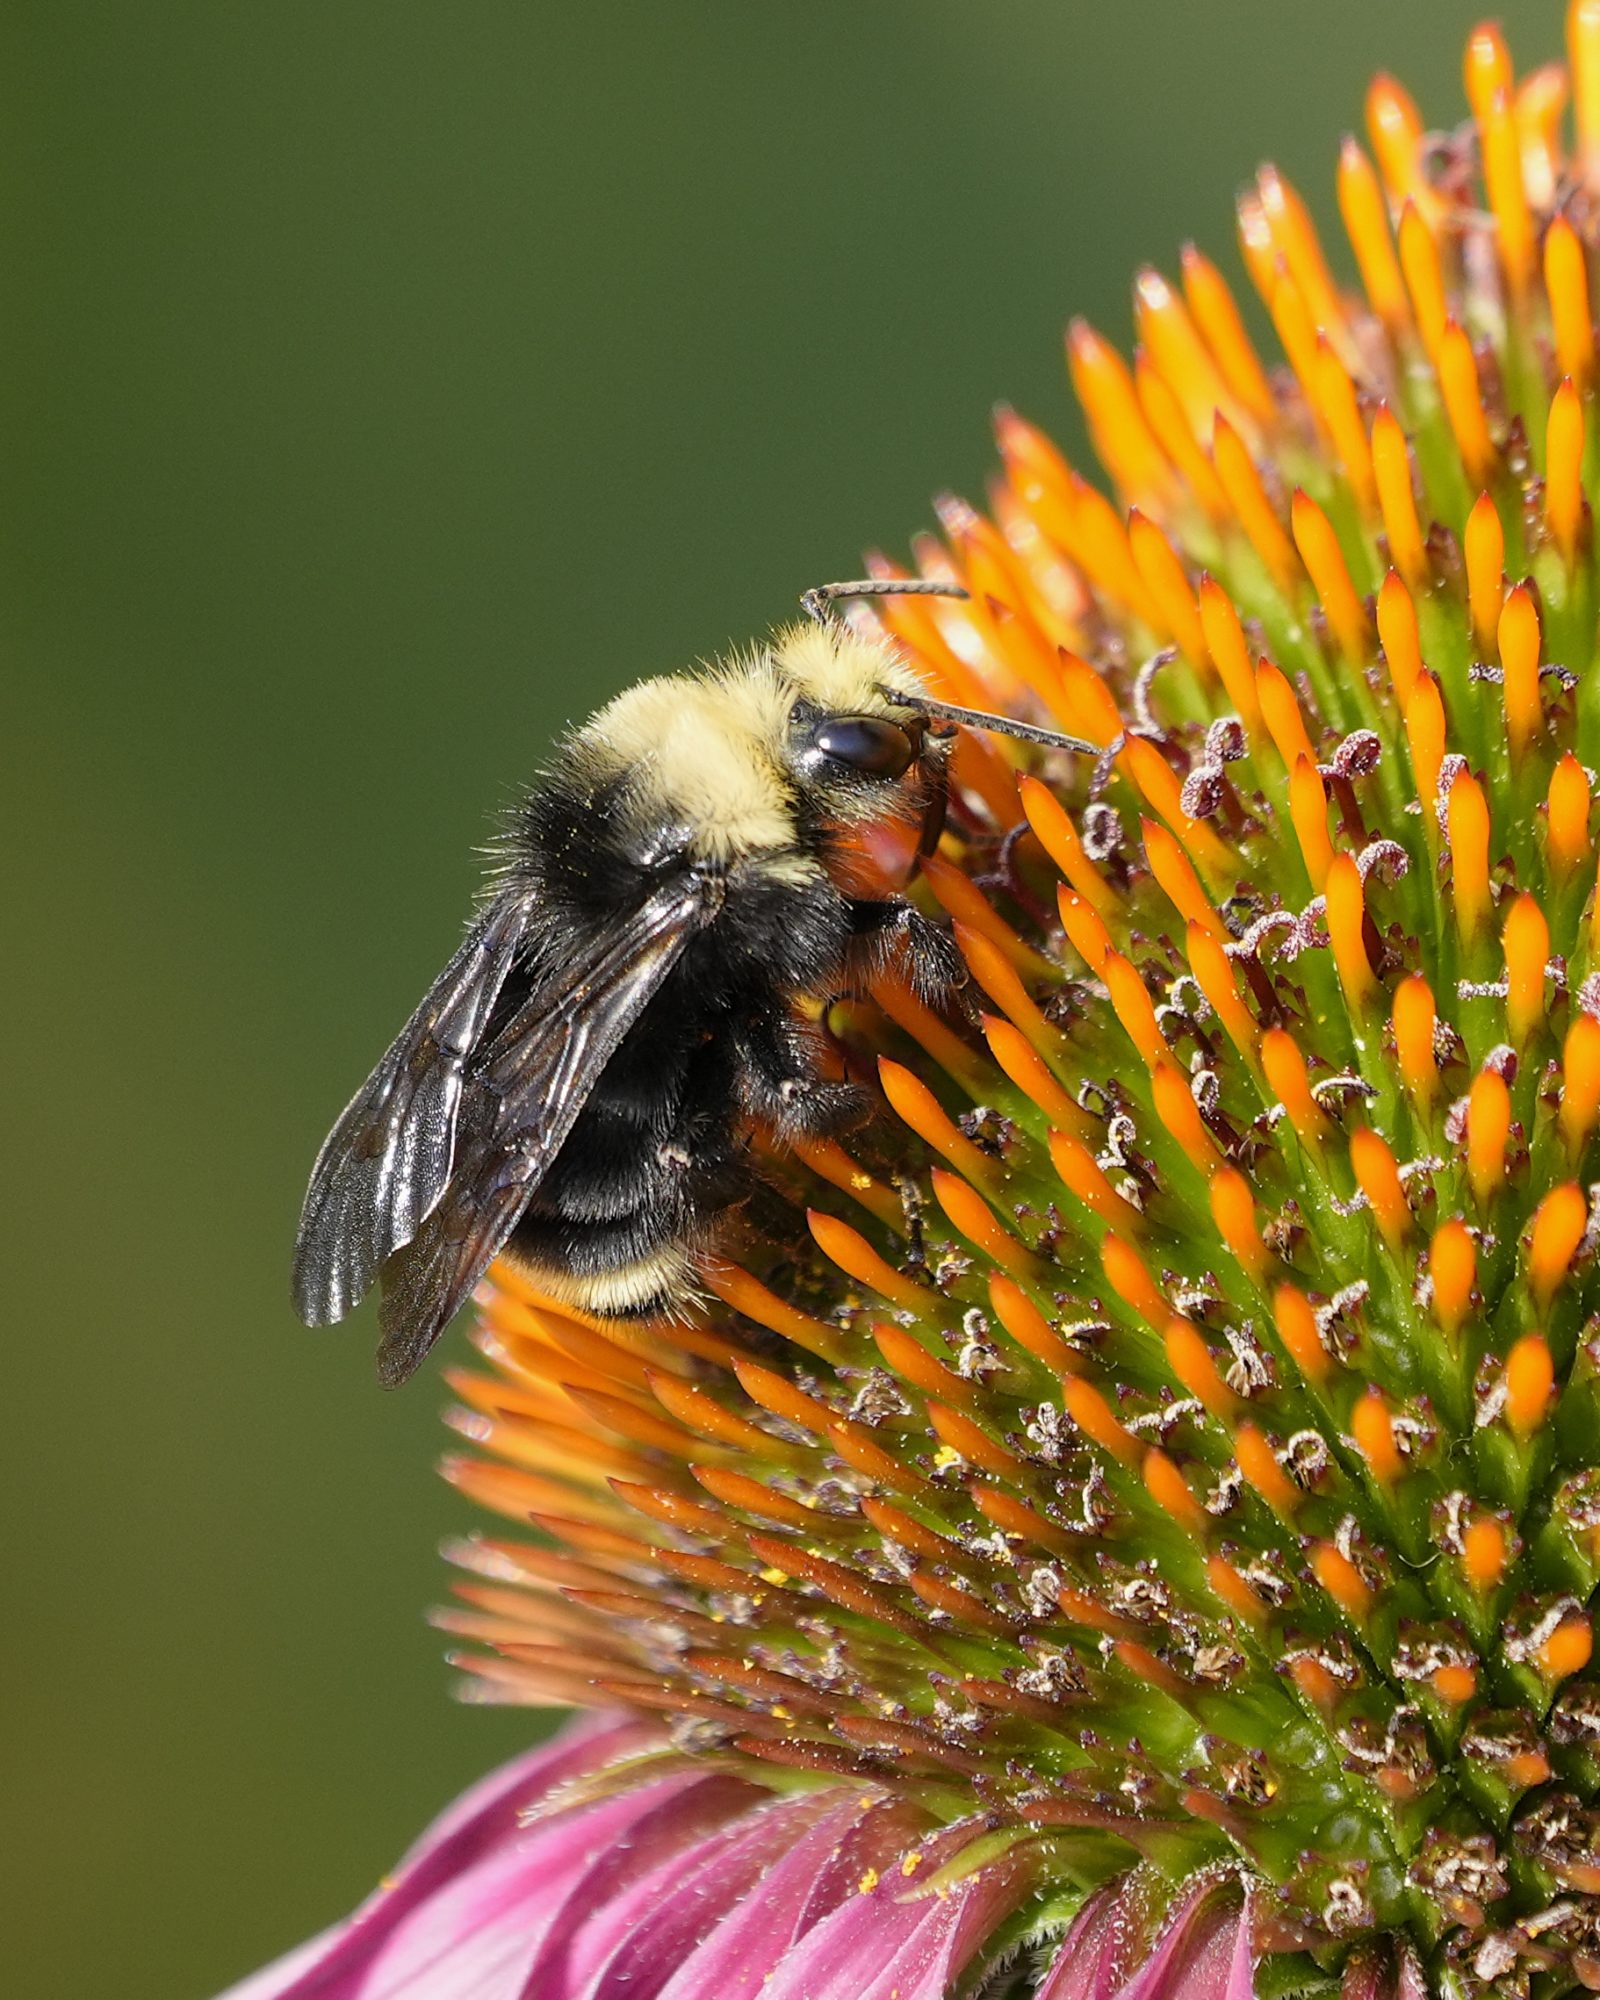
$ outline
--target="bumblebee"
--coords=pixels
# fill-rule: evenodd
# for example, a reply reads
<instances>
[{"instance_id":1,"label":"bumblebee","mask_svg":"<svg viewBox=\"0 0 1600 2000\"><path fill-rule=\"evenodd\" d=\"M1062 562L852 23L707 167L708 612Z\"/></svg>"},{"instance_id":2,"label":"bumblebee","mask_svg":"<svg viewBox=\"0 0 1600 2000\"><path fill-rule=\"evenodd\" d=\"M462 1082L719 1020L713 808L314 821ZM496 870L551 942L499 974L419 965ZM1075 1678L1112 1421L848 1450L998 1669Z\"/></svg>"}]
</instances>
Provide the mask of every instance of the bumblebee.
<instances>
[{"instance_id":1,"label":"bumblebee","mask_svg":"<svg viewBox=\"0 0 1600 2000\"><path fill-rule=\"evenodd\" d=\"M826 585L801 600L810 617L743 656L634 685L564 740L539 787L518 806L467 936L326 1139L311 1176L294 1253L293 1302L308 1325L338 1322L380 1281L379 1379L392 1386L409 1377L497 1254L506 1254L552 1297L608 1317L669 1317L693 1298L696 1263L752 1184L747 1133L759 1126L784 1139L834 1133L859 1115L858 1090L830 1078L822 1035L802 1003L862 989L896 960L923 996L941 998L962 976L949 936L907 902L883 852L928 850L943 824L949 750L961 722L1087 751L1096 746L933 702L895 650L831 617L834 599L908 585Z\"/></svg>"}]
</instances>

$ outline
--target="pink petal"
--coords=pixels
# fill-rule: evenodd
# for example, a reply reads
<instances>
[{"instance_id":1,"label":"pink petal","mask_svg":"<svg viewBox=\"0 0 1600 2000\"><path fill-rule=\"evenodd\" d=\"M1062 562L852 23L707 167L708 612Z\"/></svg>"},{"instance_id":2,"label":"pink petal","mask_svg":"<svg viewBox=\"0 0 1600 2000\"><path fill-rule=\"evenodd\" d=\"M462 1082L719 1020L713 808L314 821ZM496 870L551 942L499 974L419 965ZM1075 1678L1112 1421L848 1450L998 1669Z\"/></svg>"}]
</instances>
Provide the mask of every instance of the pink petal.
<instances>
[{"instance_id":1,"label":"pink petal","mask_svg":"<svg viewBox=\"0 0 1600 2000\"><path fill-rule=\"evenodd\" d=\"M1216 1886L1209 1884L1195 1891L1171 1922L1153 1954L1120 1991L1117 2000L1253 2000L1253 1988L1249 1898L1232 1911L1219 1901Z\"/></svg>"},{"instance_id":2,"label":"pink petal","mask_svg":"<svg viewBox=\"0 0 1600 2000\"><path fill-rule=\"evenodd\" d=\"M703 1942L673 1972L657 2000L747 2000L764 1993L767 1978L797 1939L856 1891L866 1868L890 1860L915 1830L915 1822L898 1807L868 1804L861 1794L850 1790L763 1878L759 1890L728 1911Z\"/></svg>"},{"instance_id":3,"label":"pink petal","mask_svg":"<svg viewBox=\"0 0 1600 2000\"><path fill-rule=\"evenodd\" d=\"M551 1930L561 1921L573 1888L610 1855L626 1851L640 1822L672 1809L683 1796L706 1781L686 1771L619 1796L532 1824L409 1912L382 1937L354 1957L354 1985L312 1983L284 1997L293 2000L397 2000L406 1995L428 2000L515 2000L525 1989L528 1969ZM560 1987L534 1990L555 2000Z\"/></svg>"},{"instance_id":4,"label":"pink petal","mask_svg":"<svg viewBox=\"0 0 1600 2000\"><path fill-rule=\"evenodd\" d=\"M984 1872L954 1887L945 1897L930 1896L919 1905L927 1912L922 1922L887 1966L860 1989L860 2000L942 2000L978 1948L1017 1902L1019 1877L1002 1866Z\"/></svg>"},{"instance_id":5,"label":"pink petal","mask_svg":"<svg viewBox=\"0 0 1600 2000\"><path fill-rule=\"evenodd\" d=\"M676 1852L600 1910L583 1930L572 1955L574 1975L583 1975L582 2000L652 2000L713 1929L761 1885L758 1898L765 1906L773 1872L821 1818L836 1810L827 1791L811 1795L759 1803L689 1852Z\"/></svg>"},{"instance_id":6,"label":"pink petal","mask_svg":"<svg viewBox=\"0 0 1600 2000\"><path fill-rule=\"evenodd\" d=\"M858 2000L870 1980L900 1951L927 1918L926 1904L897 1900L891 1890L882 1887L872 1892L857 1891L800 1938L781 1959L763 1989L763 2000L820 2000L821 1996ZM698 2000L713 2000L706 1992Z\"/></svg>"},{"instance_id":7,"label":"pink petal","mask_svg":"<svg viewBox=\"0 0 1600 2000\"><path fill-rule=\"evenodd\" d=\"M652 1788L646 1809L636 1812L624 1838L592 1846L585 1866L564 1880L561 1894L536 1940L537 1948L524 1957L522 1980L515 1990L521 2000L577 2000L598 1964L592 1954L585 1954L582 1941L585 1927L638 1879L669 1859L679 1868L692 1869L695 1859L686 1853L759 1797L746 1782L729 1776L692 1774L688 1785L672 1781Z\"/></svg>"},{"instance_id":8,"label":"pink petal","mask_svg":"<svg viewBox=\"0 0 1600 2000\"><path fill-rule=\"evenodd\" d=\"M1059 1945L1035 2000L1108 2000L1118 1987L1119 1950L1123 1937L1123 1914L1116 1886L1099 1889L1083 1906Z\"/></svg>"},{"instance_id":9,"label":"pink petal","mask_svg":"<svg viewBox=\"0 0 1600 2000\"><path fill-rule=\"evenodd\" d=\"M1086 1903L1058 1948L1036 2000L1254 2000L1250 1897L1247 1890L1242 1905L1231 1907L1214 1881L1193 1891L1166 1927L1154 1951L1137 1966L1129 1966L1129 1917L1119 1883L1100 1890Z\"/></svg>"}]
</instances>

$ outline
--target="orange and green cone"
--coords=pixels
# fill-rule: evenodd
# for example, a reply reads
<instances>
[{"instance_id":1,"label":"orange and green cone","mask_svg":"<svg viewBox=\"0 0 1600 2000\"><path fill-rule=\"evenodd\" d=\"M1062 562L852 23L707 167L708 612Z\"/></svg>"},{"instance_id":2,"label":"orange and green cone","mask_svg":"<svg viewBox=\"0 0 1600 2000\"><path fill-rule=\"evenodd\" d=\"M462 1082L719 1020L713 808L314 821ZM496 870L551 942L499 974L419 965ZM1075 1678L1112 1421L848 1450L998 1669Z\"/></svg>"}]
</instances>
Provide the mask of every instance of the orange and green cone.
<instances>
[{"instance_id":1,"label":"orange and green cone","mask_svg":"<svg viewBox=\"0 0 1600 2000\"><path fill-rule=\"evenodd\" d=\"M1465 52L1466 123L1434 132L1398 82L1380 76L1336 173L1346 245L1325 252L1301 195L1269 167L1238 202L1239 249L1276 341L1260 347L1218 265L1197 249L1136 279L1134 357L1074 322L1066 356L1104 477L1007 409L986 513L947 497L914 565L968 599L891 598L851 616L896 638L941 698L1044 722L1104 745L1098 761L964 735L951 824L916 893L949 915L971 974L970 1024L888 987L829 1016L846 1061L883 1091L869 1129L770 1164L795 1223L734 1246L697 1326L638 1331L555 1310L501 1266L481 1303L482 1368L450 1371L468 1452L447 1476L511 1526L455 1545L461 1663L483 1699L602 1706L652 1720L648 1752L606 1767L596 1795L691 1764L782 1810L899 1813L892 1852L931 1862L863 1869L857 1891L896 1909L985 1892L985 1917L904 1993L1493 1995L1541 1999L1600 1986L1600 1671L1591 1672L1600 1552L1600 849L1595 286L1600 283L1600 0L1569 9L1567 61L1518 77L1498 30L1478 29Z\"/></svg>"}]
</instances>

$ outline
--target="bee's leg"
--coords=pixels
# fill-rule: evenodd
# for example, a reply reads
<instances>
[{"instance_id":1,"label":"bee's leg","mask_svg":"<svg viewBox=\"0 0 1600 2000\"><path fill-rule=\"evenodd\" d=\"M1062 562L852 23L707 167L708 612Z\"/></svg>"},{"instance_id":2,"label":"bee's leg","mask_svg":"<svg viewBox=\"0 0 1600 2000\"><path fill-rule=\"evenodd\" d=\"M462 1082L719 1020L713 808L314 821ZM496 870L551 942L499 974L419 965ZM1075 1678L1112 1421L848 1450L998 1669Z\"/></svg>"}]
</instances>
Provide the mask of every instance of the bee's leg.
<instances>
[{"instance_id":1,"label":"bee's leg","mask_svg":"<svg viewBox=\"0 0 1600 2000\"><path fill-rule=\"evenodd\" d=\"M893 967L904 972L918 998L934 1003L947 1002L967 981L966 967L949 932L902 898L882 900L851 898L852 939L851 972L865 982Z\"/></svg>"},{"instance_id":2,"label":"bee's leg","mask_svg":"<svg viewBox=\"0 0 1600 2000\"><path fill-rule=\"evenodd\" d=\"M860 1121L870 1108L870 1094L858 1085L831 1080L824 1074L825 1044L818 1031L787 1015L768 1015L749 1020L740 1031L737 1044L739 1097L743 1108L785 1140L833 1135Z\"/></svg>"}]
</instances>

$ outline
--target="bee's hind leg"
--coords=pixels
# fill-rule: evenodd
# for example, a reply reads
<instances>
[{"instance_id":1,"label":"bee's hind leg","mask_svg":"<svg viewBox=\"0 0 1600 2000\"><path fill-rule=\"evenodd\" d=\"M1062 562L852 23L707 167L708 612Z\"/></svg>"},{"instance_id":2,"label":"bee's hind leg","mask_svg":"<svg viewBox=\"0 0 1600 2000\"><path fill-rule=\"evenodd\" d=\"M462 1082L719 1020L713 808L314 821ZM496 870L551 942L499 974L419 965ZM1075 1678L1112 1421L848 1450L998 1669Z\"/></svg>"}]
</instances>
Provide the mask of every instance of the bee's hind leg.
<instances>
[{"instance_id":1,"label":"bee's hind leg","mask_svg":"<svg viewBox=\"0 0 1600 2000\"><path fill-rule=\"evenodd\" d=\"M872 1095L860 1085L830 1079L826 1074L827 1044L820 1030L791 1016L758 1018L747 1023L738 1038L739 1094L743 1110L770 1128L781 1141L832 1136L861 1122L871 1109Z\"/></svg>"}]
</instances>

